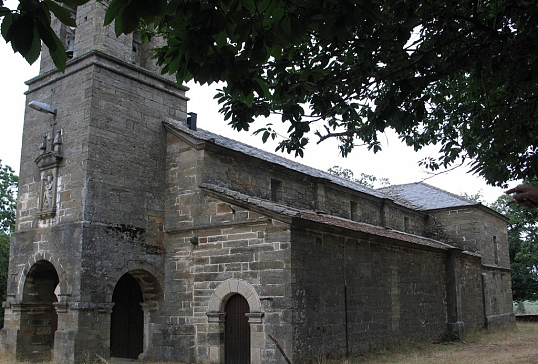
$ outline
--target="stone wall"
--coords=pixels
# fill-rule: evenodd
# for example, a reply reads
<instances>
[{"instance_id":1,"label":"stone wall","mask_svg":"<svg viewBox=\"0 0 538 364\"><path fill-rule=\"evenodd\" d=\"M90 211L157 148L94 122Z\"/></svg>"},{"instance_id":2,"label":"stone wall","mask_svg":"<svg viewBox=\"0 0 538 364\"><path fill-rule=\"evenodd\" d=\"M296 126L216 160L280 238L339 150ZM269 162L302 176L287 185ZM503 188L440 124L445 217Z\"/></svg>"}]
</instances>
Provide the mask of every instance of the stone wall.
<instances>
[{"instance_id":1,"label":"stone wall","mask_svg":"<svg viewBox=\"0 0 538 364\"><path fill-rule=\"evenodd\" d=\"M329 355L337 356L362 354L370 350L384 348L410 340L432 339L439 336L446 331L445 276L444 265L446 253L397 247L392 245L369 242L367 238L352 238L348 234L337 235L313 229L294 229L292 234L293 297L294 301L294 354L296 360L313 360L318 357Z\"/></svg>"},{"instance_id":2,"label":"stone wall","mask_svg":"<svg viewBox=\"0 0 538 364\"><path fill-rule=\"evenodd\" d=\"M482 264L496 265L502 267L510 267L509 257L508 240L506 228L506 219L501 215L482 206L473 205L439 210L429 211L432 217L430 222L437 226L437 230L454 245L464 250L479 253L482 257Z\"/></svg>"},{"instance_id":3,"label":"stone wall","mask_svg":"<svg viewBox=\"0 0 538 364\"><path fill-rule=\"evenodd\" d=\"M202 212L213 220L218 218L220 222L214 222L211 227L176 230L170 234L166 244L167 250L171 252L167 265L167 297L171 298L167 303L168 319L172 326L193 325L195 334L194 354L198 360L210 360L215 363L219 361L222 348L222 321L219 321L218 313L224 311L226 300L234 293L245 294L251 305L251 313L257 301L264 313L251 326L252 333L251 354L254 363L284 363L280 353L267 335L271 334L280 344L287 353L291 353L291 285L289 226L247 210L206 197L206 209ZM240 290L219 294L219 286L231 280L240 281L254 289L250 296ZM218 321L213 321L209 313L215 313Z\"/></svg>"},{"instance_id":4,"label":"stone wall","mask_svg":"<svg viewBox=\"0 0 538 364\"><path fill-rule=\"evenodd\" d=\"M196 141L179 138L173 135L168 135L168 181L178 181L169 186L170 206L167 213L167 229L174 229L174 224L187 225L207 224L198 213L196 222L189 209L191 205L203 208L203 201L198 198L197 186L203 183L210 183L249 195L297 208L324 212L328 214L352 220L386 227L414 234L423 234L427 226L425 214L412 210L388 200L358 192L342 186L292 170L278 164L254 158L226 149L208 145L199 149L193 147ZM272 188L277 190L272 197ZM195 199L196 203L191 204L191 199Z\"/></svg>"},{"instance_id":5,"label":"stone wall","mask_svg":"<svg viewBox=\"0 0 538 364\"><path fill-rule=\"evenodd\" d=\"M515 324L515 316L513 312L513 304L511 290L511 282L510 271L507 269L497 269L493 267L485 267L484 271L482 274L484 290L484 306L485 324L488 329L495 329L510 326Z\"/></svg>"},{"instance_id":6,"label":"stone wall","mask_svg":"<svg viewBox=\"0 0 538 364\"><path fill-rule=\"evenodd\" d=\"M464 322L464 332L471 332L485 327L483 292L483 286L481 276L482 270L481 261L481 257L470 254L461 254L457 270L459 289L457 293L461 299L460 316L459 320Z\"/></svg>"}]
</instances>

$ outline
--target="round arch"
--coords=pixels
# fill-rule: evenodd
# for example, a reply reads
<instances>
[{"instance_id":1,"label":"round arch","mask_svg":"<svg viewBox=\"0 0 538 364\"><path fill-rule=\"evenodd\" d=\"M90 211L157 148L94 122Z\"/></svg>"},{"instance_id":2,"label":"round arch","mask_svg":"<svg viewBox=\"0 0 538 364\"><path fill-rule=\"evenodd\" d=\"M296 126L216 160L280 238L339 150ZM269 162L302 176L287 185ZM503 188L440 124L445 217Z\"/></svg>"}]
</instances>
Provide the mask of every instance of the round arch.
<instances>
[{"instance_id":1,"label":"round arch","mask_svg":"<svg viewBox=\"0 0 538 364\"><path fill-rule=\"evenodd\" d=\"M235 294L240 294L247 300L251 312L261 312L261 305L259 297L254 288L250 284L243 280L231 278L233 279L228 279L221 283L215 290L211 296L209 302L209 312L223 312L228 298Z\"/></svg>"},{"instance_id":2,"label":"round arch","mask_svg":"<svg viewBox=\"0 0 538 364\"><path fill-rule=\"evenodd\" d=\"M244 307L239 316L246 316L249 327L247 335L250 335L249 348L242 348L248 351L247 356L250 355L252 364L260 364L261 352L265 346L265 335L263 327L263 317L264 315L258 294L252 285L243 280L231 278L224 281L217 287L209 299L207 316L208 320L208 334L218 334L219 342L211 345L209 350L218 354L221 362L225 362L228 350L234 350L226 340L226 328L227 324L226 317L229 313L227 309L227 304L231 298L238 295L242 296L243 301L246 301L248 307Z\"/></svg>"},{"instance_id":3,"label":"round arch","mask_svg":"<svg viewBox=\"0 0 538 364\"><path fill-rule=\"evenodd\" d=\"M17 301L22 301L23 299L24 286L30 271L37 262L45 261L51 264L55 270L59 280L57 286L58 300L62 302L61 297L70 293L69 285L66 278L65 270L61 262L48 251L40 251L35 253L29 258L20 274L19 278L17 294Z\"/></svg>"},{"instance_id":4,"label":"round arch","mask_svg":"<svg viewBox=\"0 0 538 364\"><path fill-rule=\"evenodd\" d=\"M160 301L164 300L164 291L160 282L162 281L162 276L156 273L151 265L141 263L143 264L129 265L127 270L122 270L115 272L112 281L108 284L106 293L110 300L112 300L112 295L118 281L127 273L131 275L137 282L140 286L145 301Z\"/></svg>"},{"instance_id":5,"label":"round arch","mask_svg":"<svg viewBox=\"0 0 538 364\"><path fill-rule=\"evenodd\" d=\"M20 328L17 334L17 350L16 354L18 358L25 357L31 361L40 361L50 358L54 348L55 334L58 327L58 316L54 306L58 300L56 293L56 289L59 283L59 277L56 268L49 260L43 259L37 259L37 261L24 271L24 281L21 294L21 301L17 304L13 305L12 308L16 308L20 313Z\"/></svg>"},{"instance_id":6,"label":"round arch","mask_svg":"<svg viewBox=\"0 0 538 364\"><path fill-rule=\"evenodd\" d=\"M164 293L161 283L152 266L143 264L129 264L126 270L115 272L113 280L107 287L107 293L110 300L114 305L111 312L110 341L111 356L115 356L141 360L150 355L152 350L153 336L151 325L157 319L155 313L159 308L159 302L164 301Z\"/></svg>"}]
</instances>

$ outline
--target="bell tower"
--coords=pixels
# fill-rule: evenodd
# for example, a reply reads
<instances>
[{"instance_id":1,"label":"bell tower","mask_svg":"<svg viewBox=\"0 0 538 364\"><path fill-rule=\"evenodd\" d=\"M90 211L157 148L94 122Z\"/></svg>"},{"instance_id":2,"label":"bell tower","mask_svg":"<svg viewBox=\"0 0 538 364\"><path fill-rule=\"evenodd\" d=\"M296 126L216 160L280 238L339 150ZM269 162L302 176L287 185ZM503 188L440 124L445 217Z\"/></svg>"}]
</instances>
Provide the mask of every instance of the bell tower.
<instances>
[{"instance_id":1,"label":"bell tower","mask_svg":"<svg viewBox=\"0 0 538 364\"><path fill-rule=\"evenodd\" d=\"M77 28L66 27L55 19L52 25L66 47L69 59L65 73L56 71L47 51L43 51L39 75L27 82L28 87L20 171L16 231L12 234L7 299L3 304L6 314L0 339L3 351L30 360L53 360L61 363L86 362L114 356L148 359L155 355L153 329L163 322L158 303L163 299L164 259L163 237L165 181L166 133L162 123L166 118L187 119L185 88L162 76L151 60L152 44L143 45L137 34L115 36L113 25L103 27L105 8L102 3L92 1L82 6L69 9L76 19ZM135 328L128 310L138 310Z\"/></svg>"}]
</instances>

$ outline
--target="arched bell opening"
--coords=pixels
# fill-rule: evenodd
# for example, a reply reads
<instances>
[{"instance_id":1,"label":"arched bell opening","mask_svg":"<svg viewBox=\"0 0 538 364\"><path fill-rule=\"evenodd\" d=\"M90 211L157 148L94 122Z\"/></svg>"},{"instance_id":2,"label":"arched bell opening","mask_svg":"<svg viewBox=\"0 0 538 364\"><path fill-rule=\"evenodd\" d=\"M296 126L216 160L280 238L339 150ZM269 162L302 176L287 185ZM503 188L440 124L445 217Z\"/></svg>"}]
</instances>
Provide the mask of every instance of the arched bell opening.
<instances>
[{"instance_id":1,"label":"arched bell opening","mask_svg":"<svg viewBox=\"0 0 538 364\"><path fill-rule=\"evenodd\" d=\"M50 360L54 344L54 335L58 326L58 319L54 304L58 300L54 292L59 282L59 278L56 270L53 264L45 260L39 260L30 268L26 276L23 288L23 297L20 306L20 328L17 338L17 357L23 359L35 361L41 361Z\"/></svg>"}]
</instances>

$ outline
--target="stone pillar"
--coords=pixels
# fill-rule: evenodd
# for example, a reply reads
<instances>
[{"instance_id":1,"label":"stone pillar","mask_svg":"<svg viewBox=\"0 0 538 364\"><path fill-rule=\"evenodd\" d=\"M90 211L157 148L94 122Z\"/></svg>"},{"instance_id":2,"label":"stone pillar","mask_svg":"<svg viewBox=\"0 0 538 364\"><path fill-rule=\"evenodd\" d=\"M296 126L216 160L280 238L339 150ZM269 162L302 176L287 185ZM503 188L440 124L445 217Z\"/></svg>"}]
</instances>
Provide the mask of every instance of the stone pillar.
<instances>
[{"instance_id":1,"label":"stone pillar","mask_svg":"<svg viewBox=\"0 0 538 364\"><path fill-rule=\"evenodd\" d=\"M54 362L59 363L92 362L110 358L110 322L112 310L114 303L104 302L97 303L93 302L63 302L55 304L56 310L58 314L58 329L56 332L55 339Z\"/></svg>"},{"instance_id":2,"label":"stone pillar","mask_svg":"<svg viewBox=\"0 0 538 364\"><path fill-rule=\"evenodd\" d=\"M447 304L447 331L455 334L461 337L465 331L464 323L462 319L461 293L460 288L460 271L459 267L461 258L461 250L457 249L452 249L448 251L446 262L446 276L447 282L446 286Z\"/></svg>"},{"instance_id":3,"label":"stone pillar","mask_svg":"<svg viewBox=\"0 0 538 364\"><path fill-rule=\"evenodd\" d=\"M264 314L263 312L251 312L246 314L248 321L250 325L251 341L251 348L250 352L252 364L262 364L261 351L266 347L265 336L262 321Z\"/></svg>"},{"instance_id":4,"label":"stone pillar","mask_svg":"<svg viewBox=\"0 0 538 364\"><path fill-rule=\"evenodd\" d=\"M73 327L72 323L75 322L75 318L70 310L68 310L68 302L57 302L54 304L58 317L58 328L55 334L55 340L54 361L58 363L73 363L75 358L74 355L74 340L77 330Z\"/></svg>"},{"instance_id":5,"label":"stone pillar","mask_svg":"<svg viewBox=\"0 0 538 364\"><path fill-rule=\"evenodd\" d=\"M6 357L15 358L16 351L17 337L17 332L20 326L20 310L15 309L13 306L13 302L9 300L11 295L8 295L8 301L2 303L2 307L4 310L4 326L0 332L0 344L1 353Z\"/></svg>"},{"instance_id":6,"label":"stone pillar","mask_svg":"<svg viewBox=\"0 0 538 364\"><path fill-rule=\"evenodd\" d=\"M315 192L314 209L317 211L321 212L325 212L326 210L326 201L325 184L330 182L328 180L320 178L316 181L315 186Z\"/></svg>"},{"instance_id":7,"label":"stone pillar","mask_svg":"<svg viewBox=\"0 0 538 364\"><path fill-rule=\"evenodd\" d=\"M390 208L389 204L390 200L387 199L383 199L381 205L379 213L380 213L380 226L385 227L390 227Z\"/></svg>"},{"instance_id":8,"label":"stone pillar","mask_svg":"<svg viewBox=\"0 0 538 364\"><path fill-rule=\"evenodd\" d=\"M152 341L154 330L154 324L152 324L151 314L158 309L158 301L147 301L140 303L144 314L144 329L143 348L143 352L139 356L139 360L147 359L151 357L150 353L152 348Z\"/></svg>"},{"instance_id":9,"label":"stone pillar","mask_svg":"<svg viewBox=\"0 0 538 364\"><path fill-rule=\"evenodd\" d=\"M225 319L226 313L222 312L207 312L206 314L208 318L208 334L209 356L209 363L215 364L224 363L224 346L225 324Z\"/></svg>"}]
</instances>

